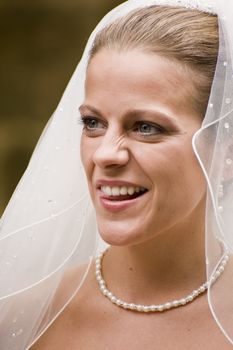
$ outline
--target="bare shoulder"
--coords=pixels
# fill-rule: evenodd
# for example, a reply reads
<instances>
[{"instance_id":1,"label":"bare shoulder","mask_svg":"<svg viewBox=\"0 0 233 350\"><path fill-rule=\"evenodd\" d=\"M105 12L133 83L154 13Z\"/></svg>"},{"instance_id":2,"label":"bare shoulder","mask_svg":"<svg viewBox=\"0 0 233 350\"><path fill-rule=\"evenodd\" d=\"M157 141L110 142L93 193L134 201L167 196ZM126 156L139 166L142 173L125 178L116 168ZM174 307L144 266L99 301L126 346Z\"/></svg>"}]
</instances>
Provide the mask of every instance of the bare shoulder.
<instances>
[{"instance_id":1,"label":"bare shoulder","mask_svg":"<svg viewBox=\"0 0 233 350\"><path fill-rule=\"evenodd\" d=\"M96 283L94 275L94 265L92 261L89 271L88 271L86 277L87 265L80 266L67 272L62 282L62 288L59 289L53 304L58 306L66 293L66 286L77 282L78 278L80 280L81 286L77 293L61 313L30 349L31 350L51 350L55 349L57 350L67 348L73 346L74 339L80 338L79 334L81 329L85 329L85 325L89 322L88 318L93 316L94 311L95 313L96 297L97 296L95 292L96 288Z\"/></svg>"}]
</instances>

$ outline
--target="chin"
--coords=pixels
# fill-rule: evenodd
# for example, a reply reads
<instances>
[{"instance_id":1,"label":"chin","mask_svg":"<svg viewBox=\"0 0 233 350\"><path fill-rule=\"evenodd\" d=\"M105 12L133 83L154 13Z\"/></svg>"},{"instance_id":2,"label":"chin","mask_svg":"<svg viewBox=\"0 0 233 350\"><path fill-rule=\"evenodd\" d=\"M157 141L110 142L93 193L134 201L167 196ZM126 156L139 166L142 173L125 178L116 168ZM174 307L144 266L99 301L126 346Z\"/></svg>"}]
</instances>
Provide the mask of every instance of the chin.
<instances>
[{"instance_id":1,"label":"chin","mask_svg":"<svg viewBox=\"0 0 233 350\"><path fill-rule=\"evenodd\" d=\"M115 246L122 247L131 245L130 242L130 240L128 240L123 237L116 236L110 235L105 235L100 232L100 235L103 240L109 245L111 246Z\"/></svg>"},{"instance_id":2,"label":"chin","mask_svg":"<svg viewBox=\"0 0 233 350\"><path fill-rule=\"evenodd\" d=\"M117 223L113 223L106 226L107 225L99 225L98 227L99 233L102 239L108 244L112 246L116 246L123 247L135 245L142 242L143 240L140 232L144 232L142 230L134 229L131 226L130 230L128 226L128 228L117 227Z\"/></svg>"}]
</instances>

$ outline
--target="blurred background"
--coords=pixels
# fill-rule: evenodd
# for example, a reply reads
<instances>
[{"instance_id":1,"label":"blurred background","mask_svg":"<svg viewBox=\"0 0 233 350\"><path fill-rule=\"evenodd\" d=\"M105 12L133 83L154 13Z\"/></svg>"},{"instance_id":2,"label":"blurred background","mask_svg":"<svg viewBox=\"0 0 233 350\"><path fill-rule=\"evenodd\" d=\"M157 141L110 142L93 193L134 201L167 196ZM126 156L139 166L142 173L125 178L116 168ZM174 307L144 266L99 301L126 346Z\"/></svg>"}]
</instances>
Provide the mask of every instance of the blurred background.
<instances>
[{"instance_id":1,"label":"blurred background","mask_svg":"<svg viewBox=\"0 0 233 350\"><path fill-rule=\"evenodd\" d=\"M118 0L13 0L0 0L0 45L1 49L0 82L0 182L0 217L3 211L27 165L31 154L42 131L47 121L56 107L65 88L80 58L86 42L91 32L105 13L122 2Z\"/></svg>"}]
</instances>

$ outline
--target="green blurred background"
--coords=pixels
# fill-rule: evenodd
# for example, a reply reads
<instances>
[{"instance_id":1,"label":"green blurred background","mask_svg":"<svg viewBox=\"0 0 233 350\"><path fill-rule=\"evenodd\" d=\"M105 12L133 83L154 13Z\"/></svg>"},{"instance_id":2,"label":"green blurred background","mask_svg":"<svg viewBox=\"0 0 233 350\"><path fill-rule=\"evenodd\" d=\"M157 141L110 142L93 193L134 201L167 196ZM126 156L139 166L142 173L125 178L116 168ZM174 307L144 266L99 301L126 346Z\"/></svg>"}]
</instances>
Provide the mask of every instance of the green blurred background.
<instances>
[{"instance_id":1,"label":"green blurred background","mask_svg":"<svg viewBox=\"0 0 233 350\"><path fill-rule=\"evenodd\" d=\"M1 54L0 77L0 94L1 98L0 117L0 216L26 167L34 147L46 123L56 106L77 64L90 33L98 22L109 10L122 2L117 0L16 0L0 0L0 38Z\"/></svg>"}]
</instances>

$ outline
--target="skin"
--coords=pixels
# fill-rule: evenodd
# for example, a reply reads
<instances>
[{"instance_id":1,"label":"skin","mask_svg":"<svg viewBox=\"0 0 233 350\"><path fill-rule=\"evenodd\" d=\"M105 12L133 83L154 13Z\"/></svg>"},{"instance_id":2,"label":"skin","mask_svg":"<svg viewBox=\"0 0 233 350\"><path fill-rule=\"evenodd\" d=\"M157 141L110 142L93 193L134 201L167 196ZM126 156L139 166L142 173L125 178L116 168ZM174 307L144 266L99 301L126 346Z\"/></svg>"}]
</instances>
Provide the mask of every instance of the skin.
<instances>
[{"instance_id":1,"label":"skin","mask_svg":"<svg viewBox=\"0 0 233 350\"><path fill-rule=\"evenodd\" d=\"M113 245L123 246L141 243L183 224L196 214L197 208L200 204L205 195L205 184L202 173L194 155L191 145L191 139L193 135L201 126L201 117L194 111L190 109L190 100L186 91L194 93L188 80L183 82L183 75L175 65L158 56L146 55L140 52L116 53L108 54L102 51L91 63L88 70L86 85L86 98L80 109L83 116L96 118L96 129L86 126L84 130L81 145L81 154L88 181L90 191L96 211L99 229L103 239ZM100 194L96 187L99 179L125 181L147 188L148 192L134 205L115 214L110 211L104 209L100 202ZM152 130L147 134L139 131L140 125L147 121L147 128Z\"/></svg>"},{"instance_id":2,"label":"skin","mask_svg":"<svg viewBox=\"0 0 233 350\"><path fill-rule=\"evenodd\" d=\"M206 187L202 172L193 152L191 143L193 134L200 128L202 120L190 103L195 90L190 81L188 72L179 64L159 56L135 50L126 52L110 51L103 49L91 60L88 68L85 89L85 100L79 110L84 120L84 127L81 144L81 154L93 203L95 208L99 230L102 238L112 245L104 257L103 266L104 277L110 290L120 298L127 301L144 304L162 303L186 296L205 281L204 254L204 222ZM205 294L187 306L159 314L137 314L123 310L114 305L100 294L94 275L94 263L83 286L68 306L35 345L30 349L83 349L87 350L98 349L165 349L169 350L184 349L230 349L231 345L224 338L210 314ZM132 183L147 189L146 193L124 209L111 210L104 208L99 184L100 180Z\"/></svg>"},{"instance_id":3,"label":"skin","mask_svg":"<svg viewBox=\"0 0 233 350\"><path fill-rule=\"evenodd\" d=\"M91 196L95 207L99 231L105 241L114 246L105 258L106 266L113 265L114 273L119 279L126 263L140 274L139 280L146 282L153 280L156 286L163 283L173 285L183 273L186 284L191 271L199 282L204 278L204 240L204 221L206 186L202 172L193 152L191 142L193 134L201 127L201 117L195 110L190 108L190 97L194 90L186 71L178 64L165 59L159 56L146 54L140 51L119 52L102 50L91 62L87 73L85 101L80 109L82 116L86 119L81 145L81 153ZM101 194L97 186L99 179L125 181L147 188L148 192L141 197L137 202L126 209L113 213L102 206L100 198ZM125 284L135 288L135 282L129 276L125 276ZM144 123L149 127L149 134L141 132L140 125ZM96 118L96 128L90 129L91 118ZM166 278L161 280L161 275L166 271ZM112 262L118 260L117 268ZM108 277L108 267L106 273Z\"/></svg>"}]
</instances>

